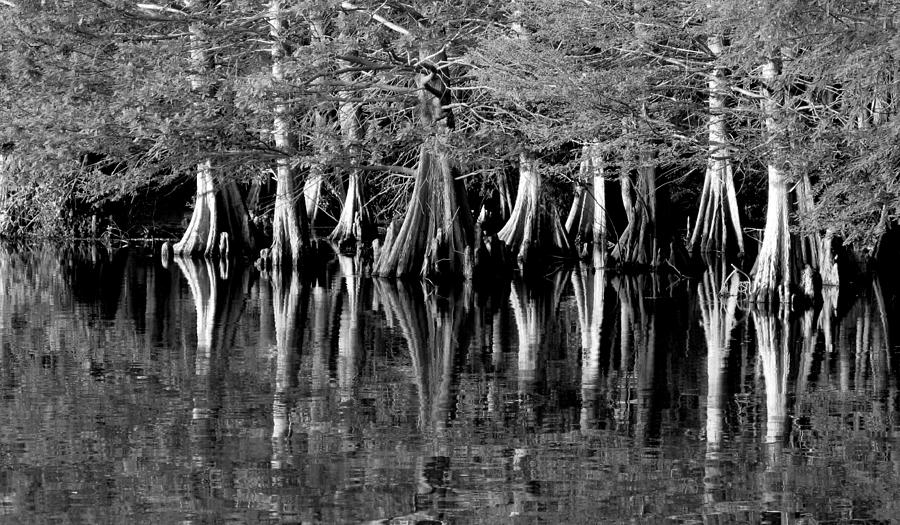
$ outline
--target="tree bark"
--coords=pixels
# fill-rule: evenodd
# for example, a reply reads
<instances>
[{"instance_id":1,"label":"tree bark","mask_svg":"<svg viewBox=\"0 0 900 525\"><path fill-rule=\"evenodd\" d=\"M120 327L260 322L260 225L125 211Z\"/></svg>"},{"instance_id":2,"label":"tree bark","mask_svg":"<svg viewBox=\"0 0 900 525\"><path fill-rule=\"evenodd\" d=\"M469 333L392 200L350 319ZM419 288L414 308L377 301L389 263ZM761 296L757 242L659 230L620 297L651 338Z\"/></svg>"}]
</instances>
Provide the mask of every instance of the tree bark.
<instances>
[{"instance_id":1,"label":"tree bark","mask_svg":"<svg viewBox=\"0 0 900 525\"><path fill-rule=\"evenodd\" d=\"M249 252L254 245L250 229L249 217L236 184L232 181L215 181L211 159L199 163L196 179L197 186L194 207L189 225L179 242L173 246L174 253L178 255L212 258L217 256L224 257ZM223 253L223 246L228 246L228 253ZM228 239L223 245L223 239Z\"/></svg>"},{"instance_id":2,"label":"tree bark","mask_svg":"<svg viewBox=\"0 0 900 525\"><path fill-rule=\"evenodd\" d=\"M287 159L279 159L279 164L277 168L276 195L273 216L273 236L270 251L271 265L299 268L304 257L308 255L310 250L309 227L303 207L296 204L296 183L294 171L282 163Z\"/></svg>"},{"instance_id":3,"label":"tree bark","mask_svg":"<svg viewBox=\"0 0 900 525\"><path fill-rule=\"evenodd\" d=\"M303 201L308 222L311 228L315 224L322 206L322 191L325 179L325 173L321 164L313 160L308 166L308 172L303 185ZM315 151L320 152L325 148L325 135L328 122L326 114L329 109L327 103L320 103L312 108L312 127L311 131L312 141L312 146ZM310 39L314 42L322 42L326 35L326 25L321 13L312 13L309 25ZM318 76L312 81L313 89L323 90L324 77ZM316 66L320 69L327 69L327 64L320 61Z\"/></svg>"},{"instance_id":4,"label":"tree bark","mask_svg":"<svg viewBox=\"0 0 900 525\"><path fill-rule=\"evenodd\" d=\"M744 243L733 178L733 169L724 113L725 108L724 87L722 68L714 65L708 84L709 86L708 161L698 214L688 248L693 252L698 249L703 252L726 252L731 238L740 255L744 254ZM708 38L708 47L714 58L722 54L723 38L720 34Z\"/></svg>"},{"instance_id":5,"label":"tree bark","mask_svg":"<svg viewBox=\"0 0 900 525\"><path fill-rule=\"evenodd\" d=\"M276 95L274 111L273 134L276 146L284 155L276 161L276 191L273 221L272 244L270 248L270 258L273 266L292 266L298 269L302 260L309 252L309 228L304 207L296 205L297 186L295 174L288 157L294 145L294 138L289 130L288 117L289 109L281 95ZM279 90L285 81L283 59L286 52L283 39L283 0L271 0L269 11L270 34L273 40L271 52L272 58L272 69L271 76L275 89Z\"/></svg>"},{"instance_id":6,"label":"tree bark","mask_svg":"<svg viewBox=\"0 0 900 525\"><path fill-rule=\"evenodd\" d=\"M361 119L361 104L354 102L341 102L338 112L338 116L341 132L350 161L347 190L342 209L337 225L330 235L330 239L336 243L341 249L354 248L357 242L367 242L374 237L374 228L367 207L364 191L363 174L357 167L360 161L360 145L363 139ZM353 81L352 77L345 75L344 79L348 84Z\"/></svg>"},{"instance_id":7,"label":"tree bark","mask_svg":"<svg viewBox=\"0 0 900 525\"><path fill-rule=\"evenodd\" d=\"M435 69L432 73L418 75L420 121L423 126L437 128L437 136L426 139L420 148L418 167L413 191L401 227L389 244L387 237L375 264L373 274L381 276L402 276L415 274L437 279L458 275L470 278L463 269L472 267L471 259L474 252L474 226L462 181L456 179L457 170L439 136L444 135L454 126L452 112L447 107L451 101L451 95L442 71ZM428 63L439 62L447 58L443 52L432 54L423 49L419 56Z\"/></svg>"},{"instance_id":8,"label":"tree bark","mask_svg":"<svg viewBox=\"0 0 900 525\"><path fill-rule=\"evenodd\" d=\"M324 181L324 173L320 166L313 165L309 167L308 174L303 184L303 207L311 226L316 223L322 203L322 189ZM318 114L314 119L320 120ZM325 124L317 124L317 126Z\"/></svg>"},{"instance_id":9,"label":"tree bark","mask_svg":"<svg viewBox=\"0 0 900 525\"><path fill-rule=\"evenodd\" d=\"M231 253L235 254L252 251L253 245L248 214L236 184L231 181L216 181L212 160L207 159L198 163L196 180L197 188L193 213L188 227L181 239L174 247L174 252L179 255L213 257L217 255L227 257ZM206 49L207 43L200 22L194 22L189 26L190 38L190 54L196 73L191 76L191 89L203 96L210 96L214 87L204 79L202 72L210 68L210 57ZM205 1L189 0L184 3L188 11L198 10L205 5Z\"/></svg>"},{"instance_id":10,"label":"tree bark","mask_svg":"<svg viewBox=\"0 0 900 525\"><path fill-rule=\"evenodd\" d=\"M762 243L754 266L751 272L751 282L750 297L752 301L774 305L778 301L789 301L793 278L791 242L789 227L789 206L788 195L789 189L787 177L780 165L778 147L781 131L776 113L777 105L774 92L776 79L780 72L777 57L768 60L763 68L763 80L769 90L763 103L766 116L766 129L772 141L776 144L768 162L768 195L766 220Z\"/></svg>"},{"instance_id":11,"label":"tree bark","mask_svg":"<svg viewBox=\"0 0 900 525\"><path fill-rule=\"evenodd\" d=\"M653 152L646 152L641 155L641 165L634 176L624 171L619 176L621 195L627 219L627 223L611 255L618 265L623 267L634 266L651 266L655 267L659 265L659 256L656 221L656 168L652 163Z\"/></svg>"},{"instance_id":12,"label":"tree bark","mask_svg":"<svg viewBox=\"0 0 900 525\"><path fill-rule=\"evenodd\" d=\"M508 220L514 206L512 196L509 187L509 181L506 173L501 171L496 180L499 197L499 214L503 221Z\"/></svg>"},{"instance_id":13,"label":"tree bark","mask_svg":"<svg viewBox=\"0 0 900 525\"><path fill-rule=\"evenodd\" d=\"M14 168L14 163L12 154L6 154L0 153L0 235L14 232L14 216L11 212L11 199L9 198L11 189L10 178Z\"/></svg>"},{"instance_id":14,"label":"tree bark","mask_svg":"<svg viewBox=\"0 0 900 525\"><path fill-rule=\"evenodd\" d=\"M531 156L524 153L520 155L519 168L520 175L515 205L506 224L498 233L499 240L504 243L507 253L515 254L519 270L525 273L546 268L554 258L564 258L570 256L571 246L560 220L558 211L552 203L544 202L541 196L541 177L537 170L537 161Z\"/></svg>"},{"instance_id":15,"label":"tree bark","mask_svg":"<svg viewBox=\"0 0 900 525\"><path fill-rule=\"evenodd\" d=\"M579 184L565 225L565 229L569 240L583 258L588 252L580 253L580 246L591 246L590 255L594 268L600 268L605 265L607 253L606 246L607 224L605 184L603 159L598 144L591 143L583 146L583 156L579 170L580 171Z\"/></svg>"},{"instance_id":16,"label":"tree bark","mask_svg":"<svg viewBox=\"0 0 900 525\"><path fill-rule=\"evenodd\" d=\"M822 285L838 286L840 282L836 255L833 251L833 234L829 229L824 232L813 231L804 235L799 239L803 264L808 266L818 272ZM800 215L810 215L814 210L815 205L811 181L808 173L804 172L795 187L795 191L797 210Z\"/></svg>"}]
</instances>

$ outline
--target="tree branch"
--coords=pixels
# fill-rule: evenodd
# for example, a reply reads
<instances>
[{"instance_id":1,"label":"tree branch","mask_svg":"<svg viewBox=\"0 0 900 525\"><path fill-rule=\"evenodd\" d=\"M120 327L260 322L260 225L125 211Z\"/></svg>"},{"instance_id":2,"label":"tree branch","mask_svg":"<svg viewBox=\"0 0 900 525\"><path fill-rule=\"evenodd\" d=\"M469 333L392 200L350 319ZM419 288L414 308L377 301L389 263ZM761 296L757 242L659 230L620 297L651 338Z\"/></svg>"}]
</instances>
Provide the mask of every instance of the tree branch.
<instances>
[{"instance_id":1,"label":"tree branch","mask_svg":"<svg viewBox=\"0 0 900 525\"><path fill-rule=\"evenodd\" d=\"M157 11L162 12L173 13L187 16L185 15L189 14L184 11L168 6L163 6L155 4L138 3L136 6L139 9L147 11ZM0 0L1 1L8 1L6 0Z\"/></svg>"},{"instance_id":2,"label":"tree branch","mask_svg":"<svg viewBox=\"0 0 900 525\"><path fill-rule=\"evenodd\" d=\"M386 27L394 31L404 35L410 35L410 31L405 28L390 21L374 12L370 13L366 12L372 19L380 23ZM341 3L342 9L350 11L358 11L365 12L365 10L347 1Z\"/></svg>"}]
</instances>

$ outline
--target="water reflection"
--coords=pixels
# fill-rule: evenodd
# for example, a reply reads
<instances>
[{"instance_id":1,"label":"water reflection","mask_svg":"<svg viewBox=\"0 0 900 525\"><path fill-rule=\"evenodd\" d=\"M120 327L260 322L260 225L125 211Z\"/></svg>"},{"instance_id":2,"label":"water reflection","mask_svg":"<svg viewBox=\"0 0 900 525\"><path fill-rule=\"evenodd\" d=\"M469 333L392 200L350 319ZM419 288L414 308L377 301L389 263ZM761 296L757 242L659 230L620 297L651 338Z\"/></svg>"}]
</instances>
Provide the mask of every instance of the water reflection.
<instances>
[{"instance_id":1,"label":"water reflection","mask_svg":"<svg viewBox=\"0 0 900 525\"><path fill-rule=\"evenodd\" d=\"M538 281L498 283L493 288L433 287L414 281L372 280L354 259L337 255L318 268L263 276L243 268L177 258L166 268L138 249L107 252L105 247L0 249L0 509L7 521L23 521L355 523L374 520L497 523L544 521L573 523L618 522L796 522L888 519L896 515L900 486L896 359L890 331L896 317L897 290L879 279L840 292L826 289L821 306L805 311L769 310L740 304L738 278L725 266L715 265L696 283L655 276L624 276L584 267L548 274Z\"/></svg>"},{"instance_id":2,"label":"water reflection","mask_svg":"<svg viewBox=\"0 0 900 525\"><path fill-rule=\"evenodd\" d=\"M571 275L573 293L576 305L581 335L581 411L579 424L582 432L586 433L599 427L599 420L607 418L603 413L606 407L601 394L603 389L600 383L604 331L606 315L607 271L603 269L595 270L586 265L579 264L578 268Z\"/></svg>"},{"instance_id":3,"label":"water reflection","mask_svg":"<svg viewBox=\"0 0 900 525\"><path fill-rule=\"evenodd\" d=\"M738 321L738 301L739 275L729 271L724 262L712 263L697 285L698 300L707 351L706 362L706 420L705 429L706 449L704 465L704 514L712 516L716 515L722 502L728 501L725 491L728 482L727 474L734 466L722 452L725 429L725 418L728 402L733 392L729 391L727 377L727 367L732 348L734 334Z\"/></svg>"},{"instance_id":4,"label":"water reflection","mask_svg":"<svg viewBox=\"0 0 900 525\"><path fill-rule=\"evenodd\" d=\"M289 453L286 441L289 437L289 410L291 403L290 397L298 383L299 361L303 344L304 328L309 300L309 286L301 278L298 272L276 272L271 281L272 312L274 316L276 357L272 414L273 420L272 440L273 444L273 457L271 463L273 469L281 469L283 457Z\"/></svg>"}]
</instances>

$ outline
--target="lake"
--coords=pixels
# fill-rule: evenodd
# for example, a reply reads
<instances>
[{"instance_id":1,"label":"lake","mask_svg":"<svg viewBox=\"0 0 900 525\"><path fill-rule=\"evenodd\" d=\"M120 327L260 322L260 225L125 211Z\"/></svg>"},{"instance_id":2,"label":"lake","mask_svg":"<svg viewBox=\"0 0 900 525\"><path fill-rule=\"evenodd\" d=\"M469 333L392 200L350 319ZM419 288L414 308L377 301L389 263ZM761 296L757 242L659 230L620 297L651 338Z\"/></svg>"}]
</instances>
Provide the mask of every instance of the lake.
<instances>
[{"instance_id":1,"label":"lake","mask_svg":"<svg viewBox=\"0 0 900 525\"><path fill-rule=\"evenodd\" d=\"M890 523L900 515L900 445L896 339L897 287L885 277L863 279L841 290L827 290L819 308L795 311L758 309L738 301L742 283L721 264L694 280L652 275L628 276L576 267L564 268L527 284L518 281L436 288L425 282L370 279L354 259L340 255L302 274L268 275L236 265L176 259L165 266L147 250L80 245L72 247L0 247L0 521L20 523L566 523Z\"/></svg>"}]
</instances>

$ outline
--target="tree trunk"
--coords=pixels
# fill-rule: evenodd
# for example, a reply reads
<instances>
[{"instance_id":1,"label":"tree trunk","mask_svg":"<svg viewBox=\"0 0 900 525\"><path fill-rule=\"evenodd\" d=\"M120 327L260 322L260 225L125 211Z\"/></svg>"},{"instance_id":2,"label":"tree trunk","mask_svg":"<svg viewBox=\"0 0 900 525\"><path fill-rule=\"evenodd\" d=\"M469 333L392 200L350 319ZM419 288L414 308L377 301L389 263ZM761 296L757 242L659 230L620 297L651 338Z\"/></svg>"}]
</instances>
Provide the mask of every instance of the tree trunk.
<instances>
[{"instance_id":1,"label":"tree trunk","mask_svg":"<svg viewBox=\"0 0 900 525\"><path fill-rule=\"evenodd\" d=\"M341 249L354 248L357 242L367 242L374 237L374 228L366 204L362 177L362 173L357 167L360 161L360 144L363 139L361 120L361 105L355 102L342 102L339 108L338 115L341 131L350 162L347 191L337 225L330 235L330 239L336 243ZM354 79L345 76L345 81L351 83Z\"/></svg>"},{"instance_id":2,"label":"tree trunk","mask_svg":"<svg viewBox=\"0 0 900 525\"><path fill-rule=\"evenodd\" d=\"M829 230L823 232L814 231L802 236L799 240L803 265L808 266L818 272L822 285L838 286L840 282L836 255L833 251L833 233ZM795 191L797 210L800 215L807 215L812 213L815 205L812 192L812 185L808 173L803 173L800 180L795 187ZM817 295L819 290L814 290Z\"/></svg>"},{"instance_id":3,"label":"tree trunk","mask_svg":"<svg viewBox=\"0 0 900 525\"><path fill-rule=\"evenodd\" d=\"M309 251L309 229L304 208L296 205L296 178L288 157L294 141L289 129L288 118L289 107L283 102L281 95L276 95L274 113L273 134L276 147L284 155L277 160L276 173L276 192L273 221L273 237L270 252L272 266L292 266L298 269L302 259ZM275 88L280 89L285 80L283 64L285 49L283 38L283 0L271 0L269 15L270 32L273 42L271 51L272 59L271 77Z\"/></svg>"},{"instance_id":4,"label":"tree trunk","mask_svg":"<svg viewBox=\"0 0 900 525\"><path fill-rule=\"evenodd\" d=\"M308 171L303 187L303 196L306 214L310 227L315 225L322 206L322 193L325 177L325 173L321 164L313 160L308 166ZM312 120L311 139L313 151L321 152L325 147L325 135L328 122L326 114L329 109L327 103L320 103L312 109ZM309 23L310 38L314 42L322 43L326 35L325 23L320 14L314 14ZM323 90L324 77L318 75L312 82L313 90ZM320 61L316 66L320 69L325 69L328 65Z\"/></svg>"},{"instance_id":5,"label":"tree trunk","mask_svg":"<svg viewBox=\"0 0 900 525\"><path fill-rule=\"evenodd\" d=\"M365 242L373 238L375 234L375 229L367 208L365 195L363 189L362 173L354 169L348 176L348 182L347 191L337 225L329 237L343 250L355 247L360 242Z\"/></svg>"},{"instance_id":6,"label":"tree trunk","mask_svg":"<svg viewBox=\"0 0 900 525\"><path fill-rule=\"evenodd\" d=\"M770 165L768 169L768 196L766 222L762 243L751 275L752 279L750 297L755 302L774 304L780 301L789 301L793 275L791 264L791 239L789 229L788 184L780 168Z\"/></svg>"},{"instance_id":7,"label":"tree trunk","mask_svg":"<svg viewBox=\"0 0 900 525\"><path fill-rule=\"evenodd\" d=\"M496 181L499 197L499 214L503 221L508 220L514 206L511 193L509 187L509 181L505 172L501 172L497 177Z\"/></svg>"},{"instance_id":8,"label":"tree trunk","mask_svg":"<svg viewBox=\"0 0 900 525\"><path fill-rule=\"evenodd\" d=\"M504 244L508 253L515 254L520 271L525 273L546 268L554 258L564 258L569 256L571 249L568 238L561 223L557 209L552 203L541 201L541 178L536 169L536 159L526 154L520 154L520 175L515 205L507 222L498 233L498 237Z\"/></svg>"},{"instance_id":9,"label":"tree trunk","mask_svg":"<svg viewBox=\"0 0 900 525\"><path fill-rule=\"evenodd\" d=\"M607 259L607 226L606 191L605 187L606 181L599 156L591 156L593 180L592 185L594 211L592 215L593 219L592 232L593 236L592 243L592 262L595 269L605 268Z\"/></svg>"},{"instance_id":10,"label":"tree trunk","mask_svg":"<svg viewBox=\"0 0 900 525\"><path fill-rule=\"evenodd\" d=\"M637 173L633 176L623 170L619 178L621 194L627 220L627 224L610 256L622 267L637 266L659 266L659 256L656 223L656 168L652 163L652 153L648 152L641 155L642 166L637 169Z\"/></svg>"},{"instance_id":11,"label":"tree trunk","mask_svg":"<svg viewBox=\"0 0 900 525\"><path fill-rule=\"evenodd\" d=\"M207 160L199 164L197 176L197 188L192 216L188 227L180 241L172 247L176 255L197 256L211 258L217 256L225 258L229 256L249 252L253 247L248 214L237 186L233 181L222 181L217 184L213 172L211 160Z\"/></svg>"},{"instance_id":12,"label":"tree trunk","mask_svg":"<svg viewBox=\"0 0 900 525\"><path fill-rule=\"evenodd\" d=\"M619 177L622 200L628 222L621 235L611 255L620 268L652 266L656 267L660 264L657 241L656 204L656 168L654 160L657 154L650 143L639 144L641 150L638 157L638 165L634 180L628 170L623 169ZM648 0L635 0L631 6L635 16L633 26L635 41L640 49L649 50L651 38L647 25L639 21L651 10L653 3ZM650 86L643 86L637 95L641 101L641 113L644 120L648 120L648 110L646 100ZM623 134L627 137L630 130L625 129Z\"/></svg>"},{"instance_id":13,"label":"tree trunk","mask_svg":"<svg viewBox=\"0 0 900 525\"><path fill-rule=\"evenodd\" d=\"M591 199L592 193L590 185L582 180L574 182L574 192L572 204L569 210L565 223L565 230L569 239L576 251L581 256L581 247L589 243L592 238L591 231L591 227L593 224L593 206L591 206ZM584 171L584 161L582 161L581 171Z\"/></svg>"},{"instance_id":14,"label":"tree trunk","mask_svg":"<svg viewBox=\"0 0 900 525\"><path fill-rule=\"evenodd\" d=\"M315 224L321 207L322 194L322 190L324 179L324 174L320 166L309 166L308 175L305 180L303 186L303 196L304 210L308 218L308 221L311 226Z\"/></svg>"},{"instance_id":15,"label":"tree trunk","mask_svg":"<svg viewBox=\"0 0 900 525\"><path fill-rule=\"evenodd\" d=\"M791 238L789 230L789 218L788 183L786 175L779 164L777 143L770 157L768 167L768 196L766 220L762 243L755 263L751 273L751 281L750 297L752 301L774 305L778 301L789 301L793 277L791 245ZM771 59L763 66L763 80L769 89L769 93L763 103L766 114L766 129L771 141L778 141L781 130L777 120L775 95L772 91L779 71L776 59Z\"/></svg>"},{"instance_id":16,"label":"tree trunk","mask_svg":"<svg viewBox=\"0 0 900 525\"><path fill-rule=\"evenodd\" d=\"M431 278L444 278L462 274L467 278L472 278L465 269L471 269L474 250L474 227L463 183L456 178L457 169L437 136L425 140L420 149L418 166L414 187L403 222L396 236L389 243L387 237L375 264L373 274L381 276L402 276L416 274ZM441 71L435 71L427 75L421 73L416 80L420 89L420 118L422 126L437 127L438 134L446 134L453 125L453 115L447 107L451 100L451 95ZM430 54L423 50L420 54L423 60L440 62L446 58L442 52L429 59Z\"/></svg>"},{"instance_id":17,"label":"tree trunk","mask_svg":"<svg viewBox=\"0 0 900 525\"><path fill-rule=\"evenodd\" d=\"M188 227L182 238L174 247L174 252L179 255L211 257L218 255L222 257L249 251L253 248L248 215L242 199L235 183L230 181L217 181L211 159L206 159L197 165L197 188L192 216ZM214 88L201 74L210 68L210 57L206 49L207 44L202 25L197 21L189 26L191 59L196 72L190 77L192 91L208 97ZM184 3L188 11L193 11L203 6L206 2L191 0Z\"/></svg>"},{"instance_id":18,"label":"tree trunk","mask_svg":"<svg viewBox=\"0 0 900 525\"><path fill-rule=\"evenodd\" d=\"M689 245L691 253L698 249L703 252L726 252L731 237L740 255L744 254L744 245L733 177L733 170L724 114L725 105L723 73L721 67L714 67L709 80L709 121L708 128L709 152L699 211ZM708 38L708 46L713 56L717 57L722 52L723 38L720 34Z\"/></svg>"},{"instance_id":19,"label":"tree trunk","mask_svg":"<svg viewBox=\"0 0 900 525\"><path fill-rule=\"evenodd\" d=\"M593 143L583 146L583 156L580 167L579 184L565 225L565 229L569 240L582 257L587 256L587 251L581 252L581 246L591 246L590 254L594 268L604 267L606 260L606 242L607 224L605 186L603 159L598 145Z\"/></svg>"},{"instance_id":20,"label":"tree trunk","mask_svg":"<svg viewBox=\"0 0 900 525\"><path fill-rule=\"evenodd\" d=\"M279 159L277 169L276 194L273 218L272 244L270 248L270 257L272 265L299 268L303 258L309 254L310 247L309 234L309 228L304 208L296 204L296 186L295 173L286 165L287 159Z\"/></svg>"},{"instance_id":21,"label":"tree trunk","mask_svg":"<svg viewBox=\"0 0 900 525\"><path fill-rule=\"evenodd\" d=\"M12 154L6 154L0 153L0 235L14 232L14 223L12 211L11 200L9 197L11 188L9 180L13 170L14 163ZM0 144L0 148L4 147Z\"/></svg>"}]
</instances>

